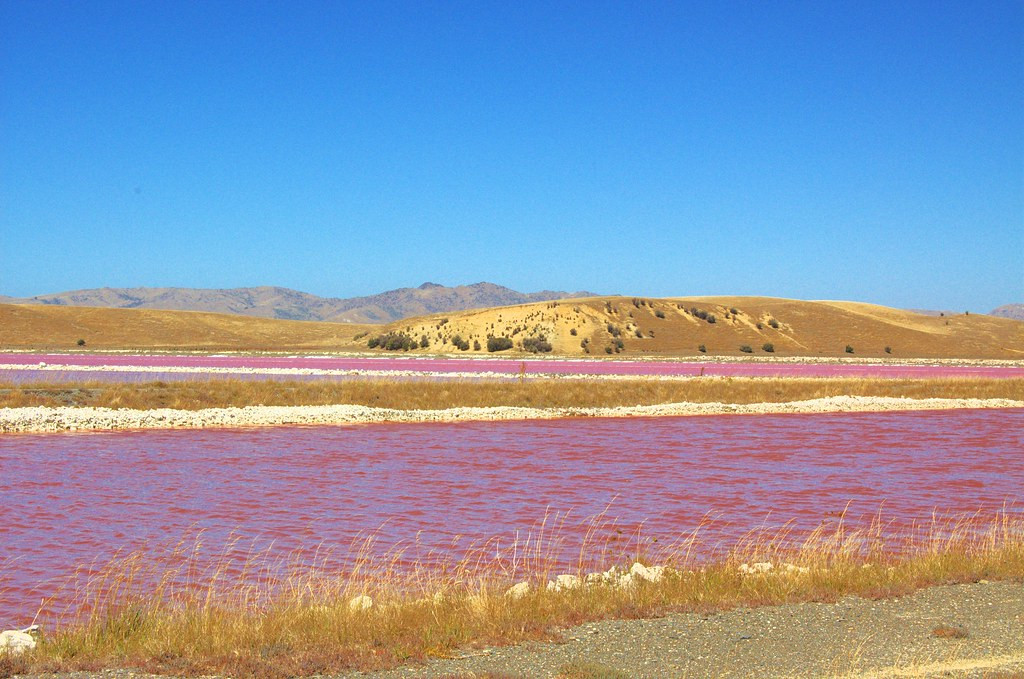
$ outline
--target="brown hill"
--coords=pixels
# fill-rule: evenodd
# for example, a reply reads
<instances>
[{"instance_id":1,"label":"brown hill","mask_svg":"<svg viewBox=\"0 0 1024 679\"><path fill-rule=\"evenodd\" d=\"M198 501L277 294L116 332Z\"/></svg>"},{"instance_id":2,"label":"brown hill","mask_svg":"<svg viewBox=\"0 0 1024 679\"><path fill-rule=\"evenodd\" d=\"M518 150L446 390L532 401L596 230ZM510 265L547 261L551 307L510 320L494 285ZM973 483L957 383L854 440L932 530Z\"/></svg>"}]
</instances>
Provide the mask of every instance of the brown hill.
<instances>
[{"instance_id":1,"label":"brown hill","mask_svg":"<svg viewBox=\"0 0 1024 679\"><path fill-rule=\"evenodd\" d=\"M48 305L201 311L293 320L312 320L357 323L384 323L407 317L432 313L517 304L573 297L590 296L594 293L547 291L523 293L491 283L483 282L472 285L449 287L427 282L416 288L401 288L370 296L350 298L326 298L286 288L269 286L231 289L160 288L104 288L80 290L18 299L0 297L0 303L44 304Z\"/></svg>"},{"instance_id":2,"label":"brown hill","mask_svg":"<svg viewBox=\"0 0 1024 679\"><path fill-rule=\"evenodd\" d=\"M464 353L487 353L488 336L511 338L514 352L523 351L523 340L539 340L550 344L554 354L605 356L609 353L630 356L657 355L748 355L741 347L749 347L751 355L770 356L954 357L1024 359L1024 322L976 314L933 317L881 306L851 302L809 301L755 297L715 297L652 299L601 297L488 309L408 319L385 326L372 337L404 334L418 343L425 337L430 348L415 351L457 351L453 341L458 337L470 346ZM352 348L366 348L362 337Z\"/></svg>"},{"instance_id":3,"label":"brown hill","mask_svg":"<svg viewBox=\"0 0 1024 679\"><path fill-rule=\"evenodd\" d=\"M0 349L39 349L52 350L76 348L78 339L85 340L85 349L257 350L330 350L351 345L353 335L374 328L350 324L265 319L234 315L180 311L0 304Z\"/></svg>"},{"instance_id":4,"label":"brown hill","mask_svg":"<svg viewBox=\"0 0 1024 679\"><path fill-rule=\"evenodd\" d=\"M198 312L0 304L0 349L74 349L79 338L86 340L85 349L277 350L369 351L367 340L389 335L415 340L417 353L453 352L488 356L487 337L509 337L514 347L506 353L522 355L533 339L540 350L550 343L553 355L608 357L683 356L711 355L1000 358L1024 360L1024 322L978 314L933 317L880 306L850 302L807 301L754 297L719 297L652 299L601 297L527 304L424 316L385 325L368 325L278 320ZM468 349L463 352L454 345L457 335ZM429 347L418 348L425 335Z\"/></svg>"}]
</instances>

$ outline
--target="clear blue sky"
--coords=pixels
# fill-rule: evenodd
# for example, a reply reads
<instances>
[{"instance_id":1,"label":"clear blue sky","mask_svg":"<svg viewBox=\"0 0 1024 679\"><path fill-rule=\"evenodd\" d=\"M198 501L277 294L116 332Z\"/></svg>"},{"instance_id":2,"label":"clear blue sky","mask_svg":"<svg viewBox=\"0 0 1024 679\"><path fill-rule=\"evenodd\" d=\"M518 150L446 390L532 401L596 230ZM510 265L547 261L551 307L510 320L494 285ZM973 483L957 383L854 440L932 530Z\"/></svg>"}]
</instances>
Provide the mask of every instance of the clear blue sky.
<instances>
[{"instance_id":1,"label":"clear blue sky","mask_svg":"<svg viewBox=\"0 0 1024 679\"><path fill-rule=\"evenodd\" d=\"M431 281L454 285L488 280L526 291L548 288L642 295L757 294L814 299L852 299L904 307L982 310L1024 299L1024 2L523 3L519 2L57 2L2 0L0 4L0 294L20 296L99 286L287 286L327 296L353 296Z\"/></svg>"}]
</instances>

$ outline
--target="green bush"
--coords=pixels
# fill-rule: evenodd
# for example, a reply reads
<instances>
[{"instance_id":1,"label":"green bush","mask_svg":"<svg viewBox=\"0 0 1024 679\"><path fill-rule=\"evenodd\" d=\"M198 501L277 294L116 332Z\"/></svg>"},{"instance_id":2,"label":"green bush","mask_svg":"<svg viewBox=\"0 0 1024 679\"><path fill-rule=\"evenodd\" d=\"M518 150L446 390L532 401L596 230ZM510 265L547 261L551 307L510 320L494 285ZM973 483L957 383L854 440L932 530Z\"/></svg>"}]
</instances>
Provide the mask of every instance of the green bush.
<instances>
[{"instance_id":1,"label":"green bush","mask_svg":"<svg viewBox=\"0 0 1024 679\"><path fill-rule=\"evenodd\" d=\"M774 329L778 329L779 327L779 322L774 318L770 318L768 321L768 325L772 327Z\"/></svg>"},{"instance_id":2,"label":"green bush","mask_svg":"<svg viewBox=\"0 0 1024 679\"><path fill-rule=\"evenodd\" d=\"M737 308L733 307L730 307L729 311L733 316L737 316L740 313Z\"/></svg>"},{"instance_id":3,"label":"green bush","mask_svg":"<svg viewBox=\"0 0 1024 679\"><path fill-rule=\"evenodd\" d=\"M577 336L578 333L576 328L572 328L569 333L573 336Z\"/></svg>"},{"instance_id":4,"label":"green bush","mask_svg":"<svg viewBox=\"0 0 1024 679\"><path fill-rule=\"evenodd\" d=\"M715 324L717 320L716 316L714 314L710 313L706 315L706 321L710 324Z\"/></svg>"},{"instance_id":5,"label":"green bush","mask_svg":"<svg viewBox=\"0 0 1024 679\"><path fill-rule=\"evenodd\" d=\"M480 340L474 340L473 347L475 351L480 351L481 349L481 345L479 341Z\"/></svg>"},{"instance_id":6,"label":"green bush","mask_svg":"<svg viewBox=\"0 0 1024 679\"><path fill-rule=\"evenodd\" d=\"M512 339L508 337L490 337L487 341L487 352L496 352L511 349L513 345Z\"/></svg>"},{"instance_id":7,"label":"green bush","mask_svg":"<svg viewBox=\"0 0 1024 679\"><path fill-rule=\"evenodd\" d=\"M77 346L81 347L86 345L86 341L82 338L80 338L76 341Z\"/></svg>"},{"instance_id":8,"label":"green bush","mask_svg":"<svg viewBox=\"0 0 1024 679\"><path fill-rule=\"evenodd\" d=\"M698 351L702 353L706 353L707 349L705 345L701 344L698 348Z\"/></svg>"},{"instance_id":9,"label":"green bush","mask_svg":"<svg viewBox=\"0 0 1024 679\"><path fill-rule=\"evenodd\" d=\"M850 345L846 345L845 350L846 353L854 354L854 348Z\"/></svg>"},{"instance_id":10,"label":"green bush","mask_svg":"<svg viewBox=\"0 0 1024 679\"><path fill-rule=\"evenodd\" d=\"M551 344L547 341L545 336L541 335L542 336L531 338L524 338L522 341L523 350L533 353L544 353L551 352L553 348Z\"/></svg>"},{"instance_id":11,"label":"green bush","mask_svg":"<svg viewBox=\"0 0 1024 679\"><path fill-rule=\"evenodd\" d=\"M740 347L740 351L746 353L752 353L753 349L748 345L743 345Z\"/></svg>"},{"instance_id":12,"label":"green bush","mask_svg":"<svg viewBox=\"0 0 1024 679\"><path fill-rule=\"evenodd\" d=\"M607 325L607 331L614 337L619 337L621 334L621 329L617 326L609 322Z\"/></svg>"},{"instance_id":13,"label":"green bush","mask_svg":"<svg viewBox=\"0 0 1024 679\"><path fill-rule=\"evenodd\" d=\"M893 353L892 352L891 346L886 346L884 349L885 353L889 354Z\"/></svg>"},{"instance_id":14,"label":"green bush","mask_svg":"<svg viewBox=\"0 0 1024 679\"><path fill-rule=\"evenodd\" d=\"M419 348L427 348L431 345L428 338L424 333L421 337L419 344Z\"/></svg>"},{"instance_id":15,"label":"green bush","mask_svg":"<svg viewBox=\"0 0 1024 679\"><path fill-rule=\"evenodd\" d=\"M395 351L399 350L406 351L414 349L418 346L418 342L410 336L404 333L390 332L386 334L370 338L367 343L368 348L381 348L388 351Z\"/></svg>"},{"instance_id":16,"label":"green bush","mask_svg":"<svg viewBox=\"0 0 1024 679\"><path fill-rule=\"evenodd\" d=\"M455 335L451 341L453 345L457 348L462 351L468 350L470 346L468 340L464 340L460 335Z\"/></svg>"},{"instance_id":17,"label":"green bush","mask_svg":"<svg viewBox=\"0 0 1024 679\"><path fill-rule=\"evenodd\" d=\"M664 311L663 311L659 309L655 311L655 316L658 318L663 319L666 317Z\"/></svg>"},{"instance_id":18,"label":"green bush","mask_svg":"<svg viewBox=\"0 0 1024 679\"><path fill-rule=\"evenodd\" d=\"M762 347L763 351L769 353L774 353L774 345L771 343L766 343L762 345Z\"/></svg>"}]
</instances>

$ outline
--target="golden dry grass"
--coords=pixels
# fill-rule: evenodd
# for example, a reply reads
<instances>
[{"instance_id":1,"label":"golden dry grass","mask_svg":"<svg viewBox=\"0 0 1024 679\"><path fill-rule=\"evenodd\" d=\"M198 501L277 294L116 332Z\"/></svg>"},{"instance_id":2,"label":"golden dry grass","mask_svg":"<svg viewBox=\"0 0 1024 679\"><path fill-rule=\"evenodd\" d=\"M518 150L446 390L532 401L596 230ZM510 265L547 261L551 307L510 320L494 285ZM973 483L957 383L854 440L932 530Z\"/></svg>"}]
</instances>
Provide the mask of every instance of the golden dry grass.
<instances>
[{"instance_id":1,"label":"golden dry grass","mask_svg":"<svg viewBox=\"0 0 1024 679\"><path fill-rule=\"evenodd\" d=\"M129 554L97 569L83 572L75 592L79 615L66 618L34 652L0 663L0 673L132 668L163 673L247 676L292 676L331 672L349 668L378 669L417 659L450 656L462 648L558 637L557 629L590 620L661 615L671 611L714 611L740 606L835 600L850 595L873 597L900 595L933 584L1024 578L1024 520L1002 511L993 516L934 522L897 537L887 537L880 525L852 531L840 524L798 538L790 530L754 532L709 561L699 531L657 548L646 542L626 546L631 556L617 564L628 567L633 558L673 568L660 582L635 581L630 587L596 584L556 592L543 586L557 571L552 560L561 538L557 526L547 525L522 544L500 551L488 542L444 563L407 563L400 552L372 559L372 540L358 544L351 556L336 561L324 554L314 564L273 563L234 544L211 561L200 558L201 538L168 549ZM567 571L579 575L615 563L623 548L602 542L603 517L599 517L580 550L579 565ZM763 574L745 575L739 565L767 561L779 566ZM534 584L522 598L506 596L506 587L519 580ZM375 603L365 611L351 606L356 595L370 595Z\"/></svg>"},{"instance_id":2,"label":"golden dry grass","mask_svg":"<svg viewBox=\"0 0 1024 679\"><path fill-rule=\"evenodd\" d=\"M329 350L348 344L353 336L372 327L353 324L280 320L214 313L159 310L0 304L0 349L68 350L78 348L77 340L85 339L84 349L250 350L256 351Z\"/></svg>"},{"instance_id":3,"label":"golden dry grass","mask_svg":"<svg viewBox=\"0 0 1024 679\"><path fill-rule=\"evenodd\" d=\"M283 406L349 404L406 410L463 407L512 406L545 408L566 407L614 407L686 402L761 403L776 403L844 395L918 398L989 398L1024 399L1024 379L950 378L928 379L803 378L749 378L707 377L678 380L627 379L623 380L546 379L517 381L477 380L440 381L378 380L317 381L235 380L129 383L87 382L74 384L54 383L20 384L0 383L0 407L55 406L83 406L138 409L169 408L192 410L205 408L258 405Z\"/></svg>"}]
</instances>

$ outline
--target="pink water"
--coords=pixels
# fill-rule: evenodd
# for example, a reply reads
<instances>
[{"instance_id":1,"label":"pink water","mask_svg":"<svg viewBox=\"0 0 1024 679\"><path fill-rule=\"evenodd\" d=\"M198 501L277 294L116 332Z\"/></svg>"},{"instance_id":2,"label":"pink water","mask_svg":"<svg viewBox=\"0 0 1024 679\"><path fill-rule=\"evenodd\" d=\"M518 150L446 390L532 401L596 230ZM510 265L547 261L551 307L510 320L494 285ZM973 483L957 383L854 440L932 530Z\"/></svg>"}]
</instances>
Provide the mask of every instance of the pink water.
<instances>
[{"instance_id":1,"label":"pink water","mask_svg":"<svg viewBox=\"0 0 1024 679\"><path fill-rule=\"evenodd\" d=\"M66 366L95 366L225 368L254 370L293 369L371 371L409 371L439 373L477 373L585 375L684 376L700 375L721 376L864 377L990 377L997 378L1024 377L1024 366L956 365L903 365L888 363L804 363L758 362L579 360L485 358L353 357L165 355L50 354L0 353L0 365L45 363ZM110 373L112 379L139 379L130 373ZM84 378L99 377L97 373L82 372ZM46 379L48 372L39 372L39 379Z\"/></svg>"},{"instance_id":2,"label":"pink water","mask_svg":"<svg viewBox=\"0 0 1024 679\"><path fill-rule=\"evenodd\" d=\"M933 510L956 513L1024 506L1024 409L912 412L569 420L117 432L0 436L0 487L5 519L0 525L0 622L30 619L40 601L79 565L108 558L115 549L175 538L201 528L212 551L232 532L261 541L277 553L348 545L359 532L379 530L379 549L418 538L418 550L450 550L453 538L464 535L463 542L499 536L507 543L532 529L547 510L570 513L566 559L579 539L579 521L608 507L627 535L643 524L642 536L669 539L696 528L708 512L721 516L708 530L710 538L727 542L767 520L771 526L792 520L799 531L809 530L850 506L848 520L856 524L880 508L892 531L929 518Z\"/></svg>"}]
</instances>

